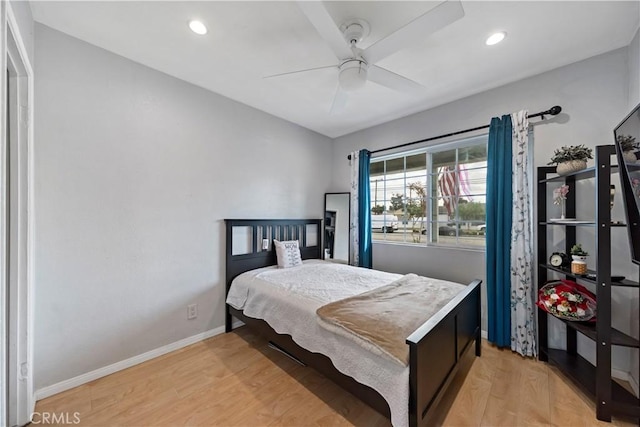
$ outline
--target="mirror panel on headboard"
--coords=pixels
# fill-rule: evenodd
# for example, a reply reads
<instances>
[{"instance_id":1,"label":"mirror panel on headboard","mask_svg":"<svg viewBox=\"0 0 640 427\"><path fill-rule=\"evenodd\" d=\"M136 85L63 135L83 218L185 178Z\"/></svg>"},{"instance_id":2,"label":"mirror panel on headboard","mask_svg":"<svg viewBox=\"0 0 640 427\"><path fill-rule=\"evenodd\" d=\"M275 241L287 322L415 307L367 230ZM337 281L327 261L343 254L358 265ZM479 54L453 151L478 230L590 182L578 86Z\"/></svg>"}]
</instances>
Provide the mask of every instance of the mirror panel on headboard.
<instances>
[{"instance_id":1,"label":"mirror panel on headboard","mask_svg":"<svg viewBox=\"0 0 640 427\"><path fill-rule=\"evenodd\" d=\"M323 255L324 259L347 263L349 262L349 244L350 240L349 233L350 201L350 193L347 192L343 193L325 193L325 200L324 226L323 241Z\"/></svg>"}]
</instances>

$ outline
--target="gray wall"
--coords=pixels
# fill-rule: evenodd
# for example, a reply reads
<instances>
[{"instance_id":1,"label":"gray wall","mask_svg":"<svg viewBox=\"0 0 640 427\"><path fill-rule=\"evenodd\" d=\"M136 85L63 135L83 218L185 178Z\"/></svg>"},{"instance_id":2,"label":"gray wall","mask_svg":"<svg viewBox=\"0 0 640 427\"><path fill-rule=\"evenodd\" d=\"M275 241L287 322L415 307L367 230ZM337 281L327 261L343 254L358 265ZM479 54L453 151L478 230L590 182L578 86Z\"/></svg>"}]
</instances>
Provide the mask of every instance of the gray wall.
<instances>
[{"instance_id":1,"label":"gray wall","mask_svg":"<svg viewBox=\"0 0 640 427\"><path fill-rule=\"evenodd\" d=\"M628 50L623 48L482 93L404 118L338 138L334 142L334 177L332 187L337 190L349 188L349 166L346 157L349 152L364 148L373 150L489 123L490 118L522 109L526 109L533 113L545 110L554 105L561 105L564 111L562 115L534 127L534 165L538 166L546 164L553 151L563 145L584 144L591 147L612 143L612 129L628 112ZM373 243L373 268L403 273L412 272L466 283L473 277L485 279L484 252L430 247L417 247L386 243ZM637 277L637 270L630 267L627 241L624 232L615 237L613 256L621 266L616 271L629 277ZM613 297L623 305L614 320L621 329L628 330L629 304L627 294L618 294ZM629 360L626 354L616 356L617 369L629 371ZM591 359L593 349L589 347L592 343L582 343L584 353ZM561 344L564 331L556 329L557 345ZM593 198L589 195L583 199L593 212ZM482 324L486 330L486 309Z\"/></svg>"},{"instance_id":2,"label":"gray wall","mask_svg":"<svg viewBox=\"0 0 640 427\"><path fill-rule=\"evenodd\" d=\"M330 178L332 145L328 138L138 64L38 24L35 29L36 63L36 148L35 152L36 246L36 390L222 325L224 321L224 218L320 217ZM199 317L187 321L187 304L198 303Z\"/></svg>"}]
</instances>

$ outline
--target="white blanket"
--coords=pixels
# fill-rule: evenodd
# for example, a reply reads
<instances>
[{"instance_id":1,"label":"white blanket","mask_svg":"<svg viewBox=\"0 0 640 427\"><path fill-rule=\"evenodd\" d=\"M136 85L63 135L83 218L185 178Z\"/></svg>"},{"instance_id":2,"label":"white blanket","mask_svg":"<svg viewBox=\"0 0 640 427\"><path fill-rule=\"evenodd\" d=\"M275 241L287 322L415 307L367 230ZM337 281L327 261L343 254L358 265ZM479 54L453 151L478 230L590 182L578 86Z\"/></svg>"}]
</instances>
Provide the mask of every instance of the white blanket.
<instances>
[{"instance_id":1,"label":"white blanket","mask_svg":"<svg viewBox=\"0 0 640 427\"><path fill-rule=\"evenodd\" d=\"M244 273L235 279L228 294L227 303L243 312L246 316L265 320L277 333L290 335L297 344L309 351L323 354L330 358L339 371L376 390L389 403L392 424L397 427L408 427L409 367L403 367L383 356L369 352L346 337L332 333L318 325L316 310L323 305L386 285L403 276L399 275L316 260L304 261L302 266L285 269L270 267L259 269Z\"/></svg>"}]
</instances>

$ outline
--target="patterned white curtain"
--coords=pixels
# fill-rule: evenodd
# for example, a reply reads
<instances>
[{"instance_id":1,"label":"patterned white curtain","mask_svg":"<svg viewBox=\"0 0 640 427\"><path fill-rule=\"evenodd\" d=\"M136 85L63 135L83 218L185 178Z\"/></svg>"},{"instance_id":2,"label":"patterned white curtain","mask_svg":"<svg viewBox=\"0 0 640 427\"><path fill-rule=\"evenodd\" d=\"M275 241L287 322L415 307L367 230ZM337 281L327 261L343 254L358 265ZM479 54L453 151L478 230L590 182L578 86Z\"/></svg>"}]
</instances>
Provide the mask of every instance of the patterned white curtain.
<instances>
[{"instance_id":1,"label":"patterned white curtain","mask_svg":"<svg viewBox=\"0 0 640 427\"><path fill-rule=\"evenodd\" d=\"M512 174L513 200L511 242L511 349L525 356L536 356L537 352L536 338L535 303L535 287L533 277L533 256L531 202L532 198L529 181L529 128L528 113L525 109L511 115L513 130L513 136L512 140L513 152Z\"/></svg>"},{"instance_id":2,"label":"patterned white curtain","mask_svg":"<svg viewBox=\"0 0 640 427\"><path fill-rule=\"evenodd\" d=\"M350 265L359 266L359 211L358 213L359 201L359 150L351 153L351 182L350 227L350 252L349 261Z\"/></svg>"}]
</instances>

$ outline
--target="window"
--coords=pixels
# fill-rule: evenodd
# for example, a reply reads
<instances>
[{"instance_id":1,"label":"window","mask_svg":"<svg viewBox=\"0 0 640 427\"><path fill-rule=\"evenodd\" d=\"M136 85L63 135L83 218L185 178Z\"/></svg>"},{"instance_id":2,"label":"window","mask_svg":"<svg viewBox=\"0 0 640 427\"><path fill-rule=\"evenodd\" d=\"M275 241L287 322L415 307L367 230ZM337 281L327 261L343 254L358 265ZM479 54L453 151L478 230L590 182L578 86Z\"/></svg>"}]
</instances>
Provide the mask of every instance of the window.
<instances>
[{"instance_id":1,"label":"window","mask_svg":"<svg viewBox=\"0 0 640 427\"><path fill-rule=\"evenodd\" d=\"M467 139L400 154L396 154L372 159L370 169L372 227L374 241L397 242L421 245L440 245L466 247L485 247L485 222L487 157L487 135Z\"/></svg>"}]
</instances>

